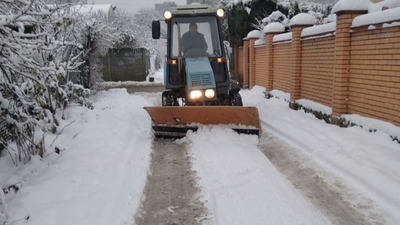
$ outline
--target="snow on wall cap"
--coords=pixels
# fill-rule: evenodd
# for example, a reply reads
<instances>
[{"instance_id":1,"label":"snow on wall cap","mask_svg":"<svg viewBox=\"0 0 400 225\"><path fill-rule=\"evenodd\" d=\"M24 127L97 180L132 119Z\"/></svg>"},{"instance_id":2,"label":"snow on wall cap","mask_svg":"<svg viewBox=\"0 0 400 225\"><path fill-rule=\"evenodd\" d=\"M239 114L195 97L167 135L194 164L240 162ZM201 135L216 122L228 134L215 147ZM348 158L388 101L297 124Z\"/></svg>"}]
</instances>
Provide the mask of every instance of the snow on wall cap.
<instances>
[{"instance_id":1,"label":"snow on wall cap","mask_svg":"<svg viewBox=\"0 0 400 225\"><path fill-rule=\"evenodd\" d=\"M253 30L249 32L246 38L248 39L255 38L259 38L263 36L263 33L261 31L257 30Z\"/></svg>"},{"instance_id":2,"label":"snow on wall cap","mask_svg":"<svg viewBox=\"0 0 400 225\"><path fill-rule=\"evenodd\" d=\"M375 24L384 23L392 21L396 21L400 20L400 8L393 8L391 9L387 9L387 10L370 13L362 15L355 17L353 21L352 22L352 26L350 27L357 27Z\"/></svg>"},{"instance_id":3,"label":"snow on wall cap","mask_svg":"<svg viewBox=\"0 0 400 225\"><path fill-rule=\"evenodd\" d=\"M340 0L333 6L332 11L332 13L336 13L342 11L358 11L365 10L367 11L370 5L371 4L372 4L370 0L356 0L358 1L350 0Z\"/></svg>"},{"instance_id":4,"label":"snow on wall cap","mask_svg":"<svg viewBox=\"0 0 400 225\"><path fill-rule=\"evenodd\" d=\"M273 22L264 27L263 32L264 33L269 33L280 32L284 32L285 30L285 26L282 24L278 22Z\"/></svg>"},{"instance_id":5,"label":"snow on wall cap","mask_svg":"<svg viewBox=\"0 0 400 225\"><path fill-rule=\"evenodd\" d=\"M313 15L306 13L299 13L290 20L289 26L304 25L314 25L317 21L317 20Z\"/></svg>"}]
</instances>

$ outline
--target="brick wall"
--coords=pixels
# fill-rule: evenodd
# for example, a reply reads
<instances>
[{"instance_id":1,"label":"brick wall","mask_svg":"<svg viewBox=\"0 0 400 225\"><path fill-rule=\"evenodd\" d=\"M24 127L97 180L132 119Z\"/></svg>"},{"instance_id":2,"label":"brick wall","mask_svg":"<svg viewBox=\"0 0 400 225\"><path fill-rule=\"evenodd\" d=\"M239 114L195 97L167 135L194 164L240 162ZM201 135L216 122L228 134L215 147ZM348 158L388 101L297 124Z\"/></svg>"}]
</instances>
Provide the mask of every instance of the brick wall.
<instances>
[{"instance_id":1,"label":"brick wall","mask_svg":"<svg viewBox=\"0 0 400 225\"><path fill-rule=\"evenodd\" d=\"M272 41L275 34L266 34L267 42L266 46L256 46L249 50L250 40L244 40L244 48L238 49L240 62L235 67L243 76L245 84L249 84L250 88L255 85L266 87L266 91L279 90L291 94L291 101L294 102L298 99L306 99L331 107L334 115L339 116L345 114L357 114L393 123L400 127L400 25L383 28L381 24L374 24L374 27L367 26L361 27L351 27L353 19L368 12L364 11L345 11L337 13L336 29L329 35L322 33L313 37L298 37L299 31L293 32L293 40L277 41ZM254 83L248 81L251 76L249 66L252 62L255 66L253 71ZM253 58L248 57L250 52L254 52ZM389 21L386 23L400 22L400 21Z\"/></svg>"},{"instance_id":2,"label":"brick wall","mask_svg":"<svg viewBox=\"0 0 400 225\"><path fill-rule=\"evenodd\" d=\"M264 88L267 84L267 77L266 72L268 68L267 65L266 60L267 54L267 50L265 45L260 45L262 46L256 46L255 49L255 55L257 56L255 59L255 74L256 74L255 78L255 82L257 85L264 86Z\"/></svg>"},{"instance_id":3,"label":"brick wall","mask_svg":"<svg viewBox=\"0 0 400 225\"><path fill-rule=\"evenodd\" d=\"M349 98L348 103L348 113L361 115L378 119L384 119L400 126L400 27L398 27L380 28L370 30L366 27L358 29L353 29L350 54Z\"/></svg>"},{"instance_id":4,"label":"brick wall","mask_svg":"<svg viewBox=\"0 0 400 225\"><path fill-rule=\"evenodd\" d=\"M290 93L291 79L291 69L290 65L291 61L291 43L286 43L282 44L277 44L273 45L274 50L273 55L273 89L280 90L285 92Z\"/></svg>"},{"instance_id":5,"label":"brick wall","mask_svg":"<svg viewBox=\"0 0 400 225\"><path fill-rule=\"evenodd\" d=\"M304 40L302 43L301 72L301 79L300 98L318 102L329 107L332 107L332 94L334 61L335 39L334 35L329 37L319 38Z\"/></svg>"}]
</instances>

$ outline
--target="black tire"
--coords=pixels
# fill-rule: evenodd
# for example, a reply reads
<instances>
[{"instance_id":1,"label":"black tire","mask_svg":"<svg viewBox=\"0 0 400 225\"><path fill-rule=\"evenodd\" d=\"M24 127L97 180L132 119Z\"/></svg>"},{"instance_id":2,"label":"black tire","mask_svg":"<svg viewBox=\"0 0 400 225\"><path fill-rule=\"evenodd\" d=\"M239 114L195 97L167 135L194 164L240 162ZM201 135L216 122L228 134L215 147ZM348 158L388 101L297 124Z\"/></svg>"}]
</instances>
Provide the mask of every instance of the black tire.
<instances>
[{"instance_id":1,"label":"black tire","mask_svg":"<svg viewBox=\"0 0 400 225\"><path fill-rule=\"evenodd\" d=\"M243 106L243 104L241 96L238 92L237 92L233 94L231 98L231 105L234 106Z\"/></svg>"}]
</instances>

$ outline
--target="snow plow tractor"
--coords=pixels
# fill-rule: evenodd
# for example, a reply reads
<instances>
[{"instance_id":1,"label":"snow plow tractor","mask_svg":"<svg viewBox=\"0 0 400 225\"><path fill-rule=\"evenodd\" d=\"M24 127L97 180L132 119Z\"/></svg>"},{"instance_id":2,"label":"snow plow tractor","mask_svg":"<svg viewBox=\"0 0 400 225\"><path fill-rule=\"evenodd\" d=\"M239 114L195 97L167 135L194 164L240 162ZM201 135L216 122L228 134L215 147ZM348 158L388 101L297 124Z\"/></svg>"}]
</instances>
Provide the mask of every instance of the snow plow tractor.
<instances>
[{"instance_id":1,"label":"snow plow tractor","mask_svg":"<svg viewBox=\"0 0 400 225\"><path fill-rule=\"evenodd\" d=\"M242 99L238 88L231 88L230 79L227 64L227 57L221 34L221 20L224 15L224 10L211 8L206 5L194 4L185 6L180 6L164 13L166 28L167 52L164 68L164 83L165 89L162 94L162 107L144 107L152 119L155 137L166 137L177 138L184 137L188 130L197 130L200 125L224 125L240 133L259 135L261 131L258 110L254 107L243 107ZM161 35L161 21L152 21L152 35L154 39L159 39Z\"/></svg>"}]
</instances>

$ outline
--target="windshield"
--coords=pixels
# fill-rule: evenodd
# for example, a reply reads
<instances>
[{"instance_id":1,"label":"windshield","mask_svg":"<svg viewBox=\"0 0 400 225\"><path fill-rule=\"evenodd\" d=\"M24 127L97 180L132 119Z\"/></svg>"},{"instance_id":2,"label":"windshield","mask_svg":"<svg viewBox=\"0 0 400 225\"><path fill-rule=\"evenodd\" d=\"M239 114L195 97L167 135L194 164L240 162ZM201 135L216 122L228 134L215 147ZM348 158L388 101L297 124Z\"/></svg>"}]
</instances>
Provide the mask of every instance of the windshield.
<instances>
[{"instance_id":1,"label":"windshield","mask_svg":"<svg viewBox=\"0 0 400 225\"><path fill-rule=\"evenodd\" d=\"M197 56L218 57L222 56L222 53L220 40L217 23L217 19L212 16L205 16L203 17L181 17L173 18L172 22L171 33L171 43L170 56L174 58L178 57L179 50L178 45L179 41L178 30L178 25L180 28L180 38L181 46L180 50L183 57Z\"/></svg>"}]
</instances>

